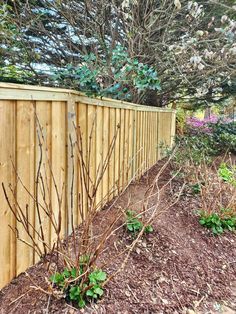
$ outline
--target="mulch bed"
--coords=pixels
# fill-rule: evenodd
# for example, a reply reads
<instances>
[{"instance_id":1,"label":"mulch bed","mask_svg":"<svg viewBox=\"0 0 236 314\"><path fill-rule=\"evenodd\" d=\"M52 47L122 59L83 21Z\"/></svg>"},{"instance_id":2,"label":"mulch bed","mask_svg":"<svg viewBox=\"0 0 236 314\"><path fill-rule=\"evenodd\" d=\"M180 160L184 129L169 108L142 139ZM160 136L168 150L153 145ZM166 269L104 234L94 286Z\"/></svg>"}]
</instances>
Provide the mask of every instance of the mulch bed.
<instances>
[{"instance_id":1,"label":"mulch bed","mask_svg":"<svg viewBox=\"0 0 236 314\"><path fill-rule=\"evenodd\" d=\"M210 232L199 225L195 212L198 208L198 202L197 197L193 195L186 189L177 204L163 213L154 224L154 232L142 238L135 249L131 254L124 271L107 284L104 298L97 303L87 307L81 311L75 309L63 300L56 300L31 286L45 286L47 274L43 263L39 263L15 279L0 292L0 313L97 313L101 314L105 313L112 314L149 313L168 314L191 313L191 309L198 313L216 313L220 303L224 303L232 309L232 313L236 313L236 233L227 233L219 237L212 236ZM145 192L163 163L161 160L137 182L133 183L111 210L104 209L96 219L96 227L98 231L111 219L118 206L127 207L129 196L133 205L142 200ZM131 243L125 231L122 229L108 242L102 258L104 260L108 259L117 252L117 248L122 248ZM176 178L163 197L163 201L173 198L173 193L177 193L182 185L181 180ZM171 167L169 167L162 176L163 185L170 177ZM105 270L109 273L123 260L117 260Z\"/></svg>"}]
</instances>

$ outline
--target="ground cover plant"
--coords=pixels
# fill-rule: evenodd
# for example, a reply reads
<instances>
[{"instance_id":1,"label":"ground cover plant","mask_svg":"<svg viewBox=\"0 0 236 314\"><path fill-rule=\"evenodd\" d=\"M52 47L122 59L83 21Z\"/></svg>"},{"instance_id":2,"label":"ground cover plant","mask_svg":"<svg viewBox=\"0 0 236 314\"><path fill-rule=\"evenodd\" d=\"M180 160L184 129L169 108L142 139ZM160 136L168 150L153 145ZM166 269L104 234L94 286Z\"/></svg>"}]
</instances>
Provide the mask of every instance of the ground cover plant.
<instances>
[{"instance_id":1,"label":"ground cover plant","mask_svg":"<svg viewBox=\"0 0 236 314\"><path fill-rule=\"evenodd\" d=\"M236 226L236 215L234 211L233 214L231 208L227 209L222 208L218 211L221 213L215 213L209 214L203 211L199 211L200 218L199 220L200 224L207 228L211 229L214 235L218 235L222 234L225 230L234 231Z\"/></svg>"},{"instance_id":2,"label":"ground cover plant","mask_svg":"<svg viewBox=\"0 0 236 314\"><path fill-rule=\"evenodd\" d=\"M204 185L201 186L200 193L202 208L199 213L200 217L199 223L206 227L211 229L213 233L217 235L222 234L225 230L234 231L236 226L236 190L235 179L236 177L235 166L231 165L227 165L225 162L221 163L218 169L215 163L212 165L211 169L201 167L200 171L198 171L197 180L199 180L199 178L204 181Z\"/></svg>"},{"instance_id":3,"label":"ground cover plant","mask_svg":"<svg viewBox=\"0 0 236 314\"><path fill-rule=\"evenodd\" d=\"M107 277L106 273L99 269L95 269L91 271L86 281L83 277L84 269L84 265L86 266L87 261L84 262L80 262L80 266L79 269L73 268L69 271L66 267L61 273L57 272L50 277L50 281L58 288L61 293L65 295L65 299L66 299L77 307L81 308L85 307L86 303L92 300L96 300L102 296L104 292L103 285Z\"/></svg>"},{"instance_id":4,"label":"ground cover plant","mask_svg":"<svg viewBox=\"0 0 236 314\"><path fill-rule=\"evenodd\" d=\"M218 174L221 179L226 182L236 187L236 167L234 166L229 166L225 163L221 163L220 168L219 166Z\"/></svg>"},{"instance_id":5,"label":"ground cover plant","mask_svg":"<svg viewBox=\"0 0 236 314\"><path fill-rule=\"evenodd\" d=\"M236 175L235 170L235 166L230 160L230 154L235 153L236 123L229 119L215 116L211 116L202 120L194 117L188 118L185 133L182 137L177 137L176 141L177 145L173 163L175 169L181 168L181 173L191 192L199 201L199 208L194 208L199 217L199 223L212 231L214 235L219 235L226 231L235 231L236 206L235 202L236 196L235 181Z\"/></svg>"},{"instance_id":6,"label":"ground cover plant","mask_svg":"<svg viewBox=\"0 0 236 314\"><path fill-rule=\"evenodd\" d=\"M142 216L141 214L137 214L136 212L131 210L127 210L126 213L126 227L127 231L131 233L134 237L135 236L141 231L143 227ZM149 233L153 232L153 228L151 225L147 225L144 230L145 233Z\"/></svg>"}]
</instances>

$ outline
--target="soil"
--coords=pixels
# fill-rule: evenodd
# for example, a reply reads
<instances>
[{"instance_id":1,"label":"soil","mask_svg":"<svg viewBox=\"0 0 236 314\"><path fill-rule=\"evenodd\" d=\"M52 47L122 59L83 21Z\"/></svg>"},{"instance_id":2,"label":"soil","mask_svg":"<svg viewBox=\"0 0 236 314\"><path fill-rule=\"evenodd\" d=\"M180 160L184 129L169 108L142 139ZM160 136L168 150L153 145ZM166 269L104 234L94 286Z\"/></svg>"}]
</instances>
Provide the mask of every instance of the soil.
<instances>
[{"instance_id":1,"label":"soil","mask_svg":"<svg viewBox=\"0 0 236 314\"><path fill-rule=\"evenodd\" d=\"M28 269L26 273L22 273L0 292L0 313L71 313L125 314L138 313L176 314L180 313L185 314L236 313L236 234L227 232L220 237L214 236L200 225L195 211L198 207L198 197L185 189L178 203L164 212L153 224L154 232L143 237L131 254L124 271L120 273L111 281L107 284L104 298L97 303L89 305L83 310L77 310L62 299L58 300L40 291L40 287L45 287L48 274L42 262ZM106 208L96 216L96 229L98 233L113 217L115 212L120 206L125 209L130 199L129 208L136 207L143 200L145 192L165 161L160 161L152 168L138 181L132 184L111 209ZM99 263L106 261L120 249L124 248L131 242L124 229L120 229L107 243L102 257ZM163 203L169 202L180 189L182 185L181 179L175 179L163 195ZM162 186L168 181L172 170L169 166L161 176ZM109 273L122 263L123 259L118 259L113 263L105 270Z\"/></svg>"}]
</instances>

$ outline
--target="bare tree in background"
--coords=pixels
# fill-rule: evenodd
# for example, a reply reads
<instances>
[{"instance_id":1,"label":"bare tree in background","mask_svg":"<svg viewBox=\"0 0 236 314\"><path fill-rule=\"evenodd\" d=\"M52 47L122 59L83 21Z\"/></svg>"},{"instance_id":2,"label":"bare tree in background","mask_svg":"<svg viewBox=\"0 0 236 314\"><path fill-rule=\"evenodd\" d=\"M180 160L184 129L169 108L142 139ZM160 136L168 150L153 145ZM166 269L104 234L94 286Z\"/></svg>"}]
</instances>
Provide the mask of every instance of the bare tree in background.
<instances>
[{"instance_id":1,"label":"bare tree in background","mask_svg":"<svg viewBox=\"0 0 236 314\"><path fill-rule=\"evenodd\" d=\"M18 39L17 48L10 53L3 50L9 60L34 73L33 79L38 83L51 85L56 83L50 76L51 69L63 68L69 64L76 66L81 63L82 56L92 53L96 55L96 63L101 64L106 63L107 69L106 79L103 84L107 83L112 75L112 67L111 60L112 50L119 44L126 48L131 59L136 57L139 61L154 67L158 73L162 87L161 91L148 90L140 102L161 106L177 100L198 103L202 103L218 101L235 93L236 21L236 8L233 0L215 1L204 1L168 0L162 1L122 0L118 1L112 0L57 1L45 0L37 1L30 0L26 1L5 1L8 6L8 13L5 17L16 30Z\"/></svg>"}]
</instances>

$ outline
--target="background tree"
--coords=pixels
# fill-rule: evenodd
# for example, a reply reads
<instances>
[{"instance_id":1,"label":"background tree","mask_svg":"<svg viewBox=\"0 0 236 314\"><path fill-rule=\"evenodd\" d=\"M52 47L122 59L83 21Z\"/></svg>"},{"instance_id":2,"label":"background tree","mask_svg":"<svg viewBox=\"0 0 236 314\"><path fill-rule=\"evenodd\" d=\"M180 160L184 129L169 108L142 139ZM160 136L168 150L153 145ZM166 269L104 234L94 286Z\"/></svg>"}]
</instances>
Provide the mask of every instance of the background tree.
<instances>
[{"instance_id":1,"label":"background tree","mask_svg":"<svg viewBox=\"0 0 236 314\"><path fill-rule=\"evenodd\" d=\"M72 72L82 65L86 65L84 58L92 53L95 57L96 68L106 68L102 79L103 89L112 87L115 83L112 55L118 44L126 49L127 58L138 61L157 71L161 84L161 90L148 88L142 93L142 97L137 97L137 93L131 93L129 100L162 106L172 102L192 102L196 105L203 105L222 100L235 93L236 87L236 21L236 8L233 0L213 1L205 1L167 0L163 1L149 0L145 1L139 0L85 0L81 1L57 0L35 0L21 1L5 1L9 8L7 18L9 24L14 26L17 31L18 50L16 55L12 52L8 58L10 64L19 64L23 69L32 72L34 83L68 86L72 83L65 74L65 79L59 79L58 73L63 71L68 72L68 64ZM50 74L56 72L57 78ZM87 66L91 69L91 61Z\"/></svg>"}]
</instances>

